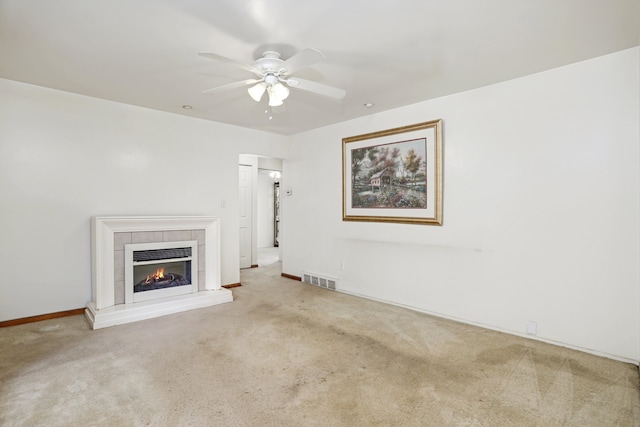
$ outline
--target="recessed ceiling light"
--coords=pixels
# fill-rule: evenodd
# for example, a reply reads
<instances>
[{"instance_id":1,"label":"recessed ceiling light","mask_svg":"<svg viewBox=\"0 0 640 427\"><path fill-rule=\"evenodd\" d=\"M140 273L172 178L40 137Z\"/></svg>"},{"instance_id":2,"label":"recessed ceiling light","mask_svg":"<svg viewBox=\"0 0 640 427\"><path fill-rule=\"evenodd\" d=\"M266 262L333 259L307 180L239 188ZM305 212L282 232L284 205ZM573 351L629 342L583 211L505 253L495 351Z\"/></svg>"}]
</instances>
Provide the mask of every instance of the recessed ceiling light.
<instances>
[{"instance_id":1,"label":"recessed ceiling light","mask_svg":"<svg viewBox=\"0 0 640 427\"><path fill-rule=\"evenodd\" d=\"M366 108L370 108L374 106L374 103L368 102L369 103L365 103L364 105Z\"/></svg>"},{"instance_id":2,"label":"recessed ceiling light","mask_svg":"<svg viewBox=\"0 0 640 427\"><path fill-rule=\"evenodd\" d=\"M182 108L187 110L191 110L193 107L190 105L183 105Z\"/></svg>"}]
</instances>

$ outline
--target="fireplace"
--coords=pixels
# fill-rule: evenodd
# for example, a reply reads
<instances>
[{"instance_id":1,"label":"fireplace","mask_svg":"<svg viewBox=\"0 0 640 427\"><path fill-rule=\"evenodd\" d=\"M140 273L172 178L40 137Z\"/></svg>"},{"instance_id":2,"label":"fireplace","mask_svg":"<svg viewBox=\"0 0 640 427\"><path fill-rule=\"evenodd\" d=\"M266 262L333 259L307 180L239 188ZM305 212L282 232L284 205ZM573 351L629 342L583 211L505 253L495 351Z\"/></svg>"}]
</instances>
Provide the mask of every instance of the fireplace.
<instances>
[{"instance_id":1,"label":"fireplace","mask_svg":"<svg viewBox=\"0 0 640 427\"><path fill-rule=\"evenodd\" d=\"M205 216L179 216L161 217L93 217L91 221L92 251L92 300L87 305L85 314L93 330L233 301L233 296L230 290L221 287L220 236L220 218Z\"/></svg>"},{"instance_id":2,"label":"fireplace","mask_svg":"<svg viewBox=\"0 0 640 427\"><path fill-rule=\"evenodd\" d=\"M133 303L171 296L189 294L198 291L197 259L198 241L180 241L178 242L162 242L125 245L125 303Z\"/></svg>"}]
</instances>

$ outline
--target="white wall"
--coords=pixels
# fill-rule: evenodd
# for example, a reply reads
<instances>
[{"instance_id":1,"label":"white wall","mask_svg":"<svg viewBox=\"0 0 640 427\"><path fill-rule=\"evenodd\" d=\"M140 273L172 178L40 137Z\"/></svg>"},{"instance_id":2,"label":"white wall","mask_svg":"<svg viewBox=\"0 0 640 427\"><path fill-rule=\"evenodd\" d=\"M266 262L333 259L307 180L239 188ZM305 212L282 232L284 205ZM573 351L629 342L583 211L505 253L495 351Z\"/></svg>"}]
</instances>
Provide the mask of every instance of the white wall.
<instances>
[{"instance_id":1,"label":"white wall","mask_svg":"<svg viewBox=\"0 0 640 427\"><path fill-rule=\"evenodd\" d=\"M287 156L288 144L284 137L72 94L0 79L0 275L0 321L83 307L91 299L90 250L90 217L97 215L211 215L220 217L222 225L222 284L239 283L238 236L238 158L240 151L282 158Z\"/></svg>"},{"instance_id":2,"label":"white wall","mask_svg":"<svg viewBox=\"0 0 640 427\"><path fill-rule=\"evenodd\" d=\"M259 169L258 174L257 203L257 248L274 247L274 180L270 175L271 170Z\"/></svg>"},{"instance_id":3,"label":"white wall","mask_svg":"<svg viewBox=\"0 0 640 427\"><path fill-rule=\"evenodd\" d=\"M258 168L263 169L277 171L282 171L282 163L283 163L282 159L275 158L259 157L258 160Z\"/></svg>"},{"instance_id":4,"label":"white wall","mask_svg":"<svg viewBox=\"0 0 640 427\"><path fill-rule=\"evenodd\" d=\"M625 360L640 360L640 271L639 62L638 47L577 64L295 135L290 158L285 162L283 187L292 187L293 196L283 198L284 222L283 272L300 276L303 270L340 278L339 290L410 307L435 314L522 335L529 320L538 322L538 338ZM444 226L341 222L341 138L441 118L444 125Z\"/></svg>"}]
</instances>

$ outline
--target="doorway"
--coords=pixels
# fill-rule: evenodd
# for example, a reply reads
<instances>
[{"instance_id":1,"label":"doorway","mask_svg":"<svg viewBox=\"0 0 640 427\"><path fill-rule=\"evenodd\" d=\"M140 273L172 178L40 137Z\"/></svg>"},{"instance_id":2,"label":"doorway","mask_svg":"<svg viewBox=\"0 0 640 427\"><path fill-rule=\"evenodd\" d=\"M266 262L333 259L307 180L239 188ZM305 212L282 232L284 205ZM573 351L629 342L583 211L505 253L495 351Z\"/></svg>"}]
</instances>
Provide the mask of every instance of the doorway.
<instances>
[{"instance_id":1,"label":"doorway","mask_svg":"<svg viewBox=\"0 0 640 427\"><path fill-rule=\"evenodd\" d=\"M282 159L262 157L254 155L240 155L239 167L240 231L240 269L269 265L280 261L282 244L280 232L281 215L280 192L280 183L282 175Z\"/></svg>"},{"instance_id":2,"label":"doorway","mask_svg":"<svg viewBox=\"0 0 640 427\"><path fill-rule=\"evenodd\" d=\"M280 185L281 171L270 169L258 168L257 209L257 236L258 266L263 266L272 264L280 260Z\"/></svg>"}]
</instances>

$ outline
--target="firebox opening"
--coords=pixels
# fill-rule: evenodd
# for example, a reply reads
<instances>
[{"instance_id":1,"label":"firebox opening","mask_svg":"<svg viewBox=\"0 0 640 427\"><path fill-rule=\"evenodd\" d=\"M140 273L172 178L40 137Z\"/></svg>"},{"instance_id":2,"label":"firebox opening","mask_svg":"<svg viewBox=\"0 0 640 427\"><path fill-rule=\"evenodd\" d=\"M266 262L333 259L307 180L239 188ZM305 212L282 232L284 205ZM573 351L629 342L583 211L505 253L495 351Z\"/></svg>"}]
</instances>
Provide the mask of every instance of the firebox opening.
<instances>
[{"instance_id":1,"label":"firebox opening","mask_svg":"<svg viewBox=\"0 0 640 427\"><path fill-rule=\"evenodd\" d=\"M180 261L176 262L167 262L156 264L140 265L134 266L134 293L167 288L171 287L191 285L191 261Z\"/></svg>"},{"instance_id":2,"label":"firebox opening","mask_svg":"<svg viewBox=\"0 0 640 427\"><path fill-rule=\"evenodd\" d=\"M149 301L155 299L179 296L198 292L198 241L178 241L125 244L125 304Z\"/></svg>"}]
</instances>

